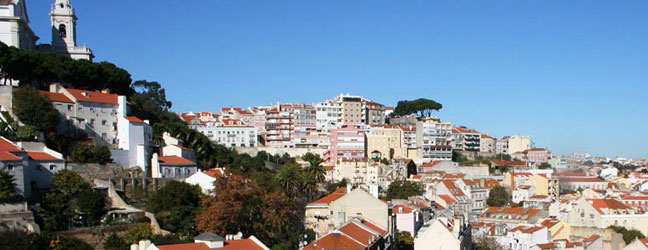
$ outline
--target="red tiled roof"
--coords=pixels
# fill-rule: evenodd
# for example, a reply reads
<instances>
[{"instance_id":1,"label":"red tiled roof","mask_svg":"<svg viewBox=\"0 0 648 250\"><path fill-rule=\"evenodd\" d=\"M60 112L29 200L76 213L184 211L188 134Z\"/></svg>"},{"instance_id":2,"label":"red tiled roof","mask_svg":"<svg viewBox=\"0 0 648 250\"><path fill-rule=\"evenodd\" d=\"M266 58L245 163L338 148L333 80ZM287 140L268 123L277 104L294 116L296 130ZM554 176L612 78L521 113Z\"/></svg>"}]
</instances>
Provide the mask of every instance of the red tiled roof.
<instances>
[{"instance_id":1,"label":"red tiled roof","mask_svg":"<svg viewBox=\"0 0 648 250\"><path fill-rule=\"evenodd\" d=\"M7 151L0 151L0 161L20 161L23 159Z\"/></svg>"},{"instance_id":2,"label":"red tiled roof","mask_svg":"<svg viewBox=\"0 0 648 250\"><path fill-rule=\"evenodd\" d=\"M583 239L583 242L591 242L595 241L600 238L600 235L593 235L587 238Z\"/></svg>"},{"instance_id":3,"label":"red tiled roof","mask_svg":"<svg viewBox=\"0 0 648 250\"><path fill-rule=\"evenodd\" d=\"M39 91L40 94L45 96L52 102L72 103L74 103L73 101L63 94L59 93L55 93L46 91Z\"/></svg>"},{"instance_id":4,"label":"red tiled roof","mask_svg":"<svg viewBox=\"0 0 648 250\"><path fill-rule=\"evenodd\" d=\"M338 233L330 233L319 239L309 244L302 249L307 250L315 250L328 249L361 250L365 249L365 246L361 245L351 238L345 235Z\"/></svg>"},{"instance_id":5,"label":"red tiled roof","mask_svg":"<svg viewBox=\"0 0 648 250\"><path fill-rule=\"evenodd\" d=\"M564 178L559 178L560 180L560 182L605 182L605 181L595 177L590 177L576 178L566 177Z\"/></svg>"},{"instance_id":6,"label":"red tiled roof","mask_svg":"<svg viewBox=\"0 0 648 250\"><path fill-rule=\"evenodd\" d=\"M648 239L639 239L640 243L641 243L645 246L648 247Z\"/></svg>"},{"instance_id":7,"label":"red tiled roof","mask_svg":"<svg viewBox=\"0 0 648 250\"><path fill-rule=\"evenodd\" d=\"M553 249L558 247L553 243L546 243L544 244L537 244L536 246L541 249Z\"/></svg>"},{"instance_id":8,"label":"red tiled roof","mask_svg":"<svg viewBox=\"0 0 648 250\"><path fill-rule=\"evenodd\" d=\"M144 121L134 116L128 116L124 118L126 119L132 123L144 123Z\"/></svg>"},{"instance_id":9,"label":"red tiled roof","mask_svg":"<svg viewBox=\"0 0 648 250\"><path fill-rule=\"evenodd\" d=\"M374 241L378 238L377 235L376 235L352 222L338 229L341 232L361 243L365 245L369 245L373 243L374 242L370 241L373 235Z\"/></svg>"},{"instance_id":10,"label":"red tiled roof","mask_svg":"<svg viewBox=\"0 0 648 250\"><path fill-rule=\"evenodd\" d=\"M398 205L394 207L393 207L392 211L397 214L411 214L413 210L413 209L410 208L406 206L402 205ZM400 208L402 208L402 212L398 212L400 211Z\"/></svg>"},{"instance_id":11,"label":"red tiled roof","mask_svg":"<svg viewBox=\"0 0 648 250\"><path fill-rule=\"evenodd\" d=\"M65 89L78 101L88 102L101 103L114 104L118 104L118 95L114 94L108 94L94 91L74 89ZM86 92L86 95L82 94Z\"/></svg>"},{"instance_id":12,"label":"red tiled roof","mask_svg":"<svg viewBox=\"0 0 648 250\"><path fill-rule=\"evenodd\" d=\"M30 159L40 161L63 161L63 159L56 158L56 157L46 153L42 152L28 152L28 155Z\"/></svg>"},{"instance_id":13,"label":"red tiled roof","mask_svg":"<svg viewBox=\"0 0 648 250\"><path fill-rule=\"evenodd\" d=\"M174 165L196 165L196 163L187 159L181 157L175 156L162 156L158 158L158 161L163 164Z\"/></svg>"},{"instance_id":14,"label":"red tiled roof","mask_svg":"<svg viewBox=\"0 0 648 250\"><path fill-rule=\"evenodd\" d=\"M481 136L479 137L483 138L487 138L494 139L492 137L487 134L481 134Z\"/></svg>"},{"instance_id":15,"label":"red tiled roof","mask_svg":"<svg viewBox=\"0 0 648 250\"><path fill-rule=\"evenodd\" d=\"M546 228L542 226L518 226L514 228L508 231L511 232L519 231L523 233L533 233L543 229L544 228Z\"/></svg>"},{"instance_id":16,"label":"red tiled roof","mask_svg":"<svg viewBox=\"0 0 648 250\"><path fill-rule=\"evenodd\" d=\"M614 210L623 210L632 209L632 208L614 199L586 199L597 212L602 215L606 213L601 209Z\"/></svg>"},{"instance_id":17,"label":"red tiled roof","mask_svg":"<svg viewBox=\"0 0 648 250\"><path fill-rule=\"evenodd\" d=\"M223 176L223 171L219 169L209 169L211 170L204 171L202 172L209 176L213 178L216 178L217 174L219 176Z\"/></svg>"},{"instance_id":18,"label":"red tiled roof","mask_svg":"<svg viewBox=\"0 0 648 250\"><path fill-rule=\"evenodd\" d=\"M316 203L329 204L334 201L341 198L342 197L346 194L346 187L343 187L339 188L330 194L319 199L311 203Z\"/></svg>"},{"instance_id":19,"label":"red tiled roof","mask_svg":"<svg viewBox=\"0 0 648 250\"><path fill-rule=\"evenodd\" d=\"M518 215L525 216L527 216L519 219L529 220L541 210L537 209L528 209L520 207L516 208L506 207L489 207L485 212L480 215L480 218L489 218L494 216L495 215Z\"/></svg>"},{"instance_id":20,"label":"red tiled roof","mask_svg":"<svg viewBox=\"0 0 648 250\"><path fill-rule=\"evenodd\" d=\"M453 181L448 180L444 180L443 183L454 196L463 196L465 195L462 190L455 185Z\"/></svg>"},{"instance_id":21,"label":"red tiled roof","mask_svg":"<svg viewBox=\"0 0 648 250\"><path fill-rule=\"evenodd\" d=\"M441 160L434 160L436 161L432 161L421 164L420 167L432 167L442 162Z\"/></svg>"},{"instance_id":22,"label":"red tiled roof","mask_svg":"<svg viewBox=\"0 0 648 250\"><path fill-rule=\"evenodd\" d=\"M377 232L381 235L383 235L387 232L385 230L377 226L366 220L362 220L361 223L364 225Z\"/></svg>"},{"instance_id":23,"label":"red tiled roof","mask_svg":"<svg viewBox=\"0 0 648 250\"><path fill-rule=\"evenodd\" d=\"M548 195L534 195L528 198L532 199L545 199L549 197Z\"/></svg>"},{"instance_id":24,"label":"red tiled roof","mask_svg":"<svg viewBox=\"0 0 648 250\"><path fill-rule=\"evenodd\" d=\"M0 136L0 151L17 152L25 152L24 150L20 148L12 142L9 140L5 138Z\"/></svg>"},{"instance_id":25,"label":"red tiled roof","mask_svg":"<svg viewBox=\"0 0 648 250\"><path fill-rule=\"evenodd\" d=\"M526 164L525 162L511 161L502 161L494 160L490 162L494 163L493 164L501 166L505 165L514 166L526 166Z\"/></svg>"},{"instance_id":26,"label":"red tiled roof","mask_svg":"<svg viewBox=\"0 0 648 250\"><path fill-rule=\"evenodd\" d=\"M542 220L541 225L545 227L550 228L557 224L560 221L554 221L547 219L543 221Z\"/></svg>"},{"instance_id":27,"label":"red tiled roof","mask_svg":"<svg viewBox=\"0 0 648 250\"><path fill-rule=\"evenodd\" d=\"M263 250L263 248L256 243L251 239L242 239L240 240L232 240L224 241L224 245L223 248L219 248L219 250ZM155 246L161 250L212 250L204 243L183 243L185 244L163 245Z\"/></svg>"},{"instance_id":28,"label":"red tiled roof","mask_svg":"<svg viewBox=\"0 0 648 250\"><path fill-rule=\"evenodd\" d=\"M445 201L447 205L449 205L455 202L455 200L451 197L447 195L439 195L438 197Z\"/></svg>"},{"instance_id":29,"label":"red tiled roof","mask_svg":"<svg viewBox=\"0 0 648 250\"><path fill-rule=\"evenodd\" d=\"M185 243L183 244L163 245L155 246L160 250L210 250L210 248L204 243Z\"/></svg>"}]
</instances>

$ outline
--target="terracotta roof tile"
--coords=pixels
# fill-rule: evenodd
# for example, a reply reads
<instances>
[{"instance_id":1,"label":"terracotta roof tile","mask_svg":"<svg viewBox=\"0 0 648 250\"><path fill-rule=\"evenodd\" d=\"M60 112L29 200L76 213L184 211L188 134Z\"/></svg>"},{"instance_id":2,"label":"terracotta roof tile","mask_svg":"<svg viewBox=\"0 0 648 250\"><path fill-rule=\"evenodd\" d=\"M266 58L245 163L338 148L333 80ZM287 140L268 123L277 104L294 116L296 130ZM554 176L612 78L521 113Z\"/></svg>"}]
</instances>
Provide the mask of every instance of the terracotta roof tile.
<instances>
[{"instance_id":1,"label":"terracotta roof tile","mask_svg":"<svg viewBox=\"0 0 648 250\"><path fill-rule=\"evenodd\" d=\"M118 104L118 95L114 94L109 94L93 91L76 89L72 89L66 88L67 91L78 101L88 102L101 103L114 104Z\"/></svg>"},{"instance_id":2,"label":"terracotta roof tile","mask_svg":"<svg viewBox=\"0 0 648 250\"><path fill-rule=\"evenodd\" d=\"M354 240L348 236L344 235L340 233L330 233L319 239L309 244L302 249L307 250L315 250L328 249L361 250L365 249L365 247Z\"/></svg>"},{"instance_id":3,"label":"terracotta roof tile","mask_svg":"<svg viewBox=\"0 0 648 250\"><path fill-rule=\"evenodd\" d=\"M15 155L7 151L0 151L0 161L21 161L22 159L22 158Z\"/></svg>"},{"instance_id":4,"label":"terracotta roof tile","mask_svg":"<svg viewBox=\"0 0 648 250\"><path fill-rule=\"evenodd\" d=\"M330 194L319 199L311 203L312 204L318 204L316 203L325 204L330 204L330 203L339 199L345 195L346 193L346 187L342 187L340 188L339 188Z\"/></svg>"},{"instance_id":5,"label":"terracotta roof tile","mask_svg":"<svg viewBox=\"0 0 648 250\"><path fill-rule=\"evenodd\" d=\"M134 116L128 116L124 118L130 122L133 123L144 123L144 121Z\"/></svg>"},{"instance_id":6,"label":"terracotta roof tile","mask_svg":"<svg viewBox=\"0 0 648 250\"><path fill-rule=\"evenodd\" d=\"M43 95L47 97L51 102L73 103L75 102L66 96L65 95L60 93L56 93L45 91L39 91L41 95Z\"/></svg>"},{"instance_id":7,"label":"terracotta roof tile","mask_svg":"<svg viewBox=\"0 0 648 250\"><path fill-rule=\"evenodd\" d=\"M0 151L17 152L25 152L24 150L20 148L12 142L9 140L5 138L0 136Z\"/></svg>"},{"instance_id":8,"label":"terracotta roof tile","mask_svg":"<svg viewBox=\"0 0 648 250\"><path fill-rule=\"evenodd\" d=\"M62 161L64 160L43 152L28 152L28 155L30 159L40 161Z\"/></svg>"},{"instance_id":9,"label":"terracotta roof tile","mask_svg":"<svg viewBox=\"0 0 648 250\"><path fill-rule=\"evenodd\" d=\"M158 158L158 161L163 164L174 165L196 165L196 163L187 159L181 157L175 156L162 156Z\"/></svg>"}]
</instances>

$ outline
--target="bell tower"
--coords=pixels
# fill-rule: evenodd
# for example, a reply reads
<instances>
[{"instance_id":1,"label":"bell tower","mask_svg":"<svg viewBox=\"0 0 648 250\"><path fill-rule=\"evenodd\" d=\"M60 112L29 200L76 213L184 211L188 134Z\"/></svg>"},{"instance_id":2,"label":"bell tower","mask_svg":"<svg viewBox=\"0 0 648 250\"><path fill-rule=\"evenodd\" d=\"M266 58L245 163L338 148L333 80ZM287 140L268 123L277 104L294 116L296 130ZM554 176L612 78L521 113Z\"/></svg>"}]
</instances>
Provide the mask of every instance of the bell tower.
<instances>
[{"instance_id":1,"label":"bell tower","mask_svg":"<svg viewBox=\"0 0 648 250\"><path fill-rule=\"evenodd\" d=\"M76 47L76 24L77 18L71 5L69 0L56 0L54 4L50 13L52 29L52 46L61 48Z\"/></svg>"}]
</instances>

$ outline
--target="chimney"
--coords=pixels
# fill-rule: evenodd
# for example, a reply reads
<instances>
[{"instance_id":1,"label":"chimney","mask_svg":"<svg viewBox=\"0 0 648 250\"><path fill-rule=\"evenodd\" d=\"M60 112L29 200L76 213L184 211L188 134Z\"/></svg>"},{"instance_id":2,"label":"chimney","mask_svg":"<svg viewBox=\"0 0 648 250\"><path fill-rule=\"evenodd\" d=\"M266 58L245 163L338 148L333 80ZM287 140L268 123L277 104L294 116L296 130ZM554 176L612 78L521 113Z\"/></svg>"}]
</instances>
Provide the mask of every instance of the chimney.
<instances>
[{"instance_id":1,"label":"chimney","mask_svg":"<svg viewBox=\"0 0 648 250\"><path fill-rule=\"evenodd\" d=\"M346 188L347 194L351 192L353 187L353 186L349 183L348 182Z\"/></svg>"},{"instance_id":2,"label":"chimney","mask_svg":"<svg viewBox=\"0 0 648 250\"><path fill-rule=\"evenodd\" d=\"M60 83L54 83L50 84L50 92L54 93L58 93L61 88L61 87Z\"/></svg>"},{"instance_id":3,"label":"chimney","mask_svg":"<svg viewBox=\"0 0 648 250\"><path fill-rule=\"evenodd\" d=\"M107 89L103 89L102 88L101 93L106 94L110 94L109 90Z\"/></svg>"}]
</instances>

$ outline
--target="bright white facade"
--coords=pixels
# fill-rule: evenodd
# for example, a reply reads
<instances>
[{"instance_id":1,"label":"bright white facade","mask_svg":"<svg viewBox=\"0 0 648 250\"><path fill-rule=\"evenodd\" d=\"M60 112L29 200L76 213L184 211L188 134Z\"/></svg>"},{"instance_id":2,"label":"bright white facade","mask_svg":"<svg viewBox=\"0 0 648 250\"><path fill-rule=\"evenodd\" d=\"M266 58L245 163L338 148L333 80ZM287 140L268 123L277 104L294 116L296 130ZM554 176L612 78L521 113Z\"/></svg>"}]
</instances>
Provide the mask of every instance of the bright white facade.
<instances>
[{"instance_id":1,"label":"bright white facade","mask_svg":"<svg viewBox=\"0 0 648 250\"><path fill-rule=\"evenodd\" d=\"M7 1L0 1L0 41L10 46L22 49L31 50L35 49L35 43L39 39L34 33L29 26L29 20L24 0L9 0Z\"/></svg>"}]
</instances>

